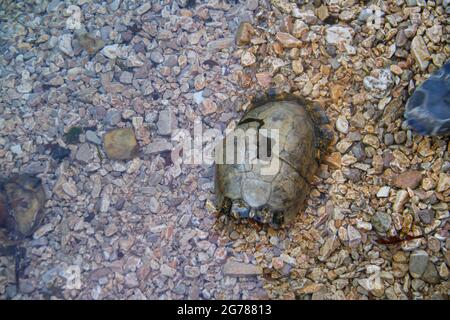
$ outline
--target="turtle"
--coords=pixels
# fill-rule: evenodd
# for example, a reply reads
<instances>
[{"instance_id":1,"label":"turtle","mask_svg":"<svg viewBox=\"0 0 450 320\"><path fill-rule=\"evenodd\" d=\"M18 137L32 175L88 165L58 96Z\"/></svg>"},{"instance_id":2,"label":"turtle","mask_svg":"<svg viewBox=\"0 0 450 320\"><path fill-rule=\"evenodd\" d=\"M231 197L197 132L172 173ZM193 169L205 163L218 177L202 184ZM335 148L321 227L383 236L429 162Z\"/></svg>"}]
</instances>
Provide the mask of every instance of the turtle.
<instances>
[{"instance_id":1,"label":"turtle","mask_svg":"<svg viewBox=\"0 0 450 320\"><path fill-rule=\"evenodd\" d=\"M7 179L0 179L0 227L6 231L6 234L0 233L0 256L14 256L15 268L16 285L19 292L19 276L21 269L21 260L25 259L26 249L21 244L26 238L31 236L34 232L41 224L45 215L44 205L46 198L41 179L33 175L25 174L14 175Z\"/></svg>"},{"instance_id":2,"label":"turtle","mask_svg":"<svg viewBox=\"0 0 450 320\"><path fill-rule=\"evenodd\" d=\"M215 180L215 203L218 212L241 221L251 220L277 228L291 221L302 208L310 189L310 185L319 166L321 157L325 152L333 138L333 134L328 125L329 120L318 102L312 102L291 93L281 92L272 89L251 101L247 110L232 132L226 135L216 149ZM244 133L244 144L239 145L239 136L236 132ZM251 142L251 136L248 132L256 133L256 141ZM232 161L227 161L227 149ZM274 170L264 170L270 168Z\"/></svg>"},{"instance_id":3,"label":"turtle","mask_svg":"<svg viewBox=\"0 0 450 320\"><path fill-rule=\"evenodd\" d=\"M430 136L441 136L450 134L450 58L442 67L437 70L426 80L420 84L407 101L404 115L408 126L421 135Z\"/></svg>"}]
</instances>

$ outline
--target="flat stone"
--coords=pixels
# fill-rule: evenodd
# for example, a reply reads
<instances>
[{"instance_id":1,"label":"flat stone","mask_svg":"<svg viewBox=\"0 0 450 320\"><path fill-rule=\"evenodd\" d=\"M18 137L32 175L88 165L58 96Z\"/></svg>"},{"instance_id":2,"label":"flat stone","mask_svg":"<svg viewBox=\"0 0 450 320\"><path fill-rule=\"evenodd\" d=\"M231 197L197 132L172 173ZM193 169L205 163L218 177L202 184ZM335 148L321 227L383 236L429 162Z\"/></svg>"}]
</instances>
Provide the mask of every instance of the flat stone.
<instances>
[{"instance_id":1,"label":"flat stone","mask_svg":"<svg viewBox=\"0 0 450 320\"><path fill-rule=\"evenodd\" d=\"M155 63L157 64L161 64L164 60L164 58L160 51L154 51L150 53L150 60Z\"/></svg>"},{"instance_id":2,"label":"flat stone","mask_svg":"<svg viewBox=\"0 0 450 320\"><path fill-rule=\"evenodd\" d=\"M252 276L261 275L263 271L261 267L251 264L239 262L231 260L227 260L223 268L223 273L228 276L235 277L245 277Z\"/></svg>"},{"instance_id":3,"label":"flat stone","mask_svg":"<svg viewBox=\"0 0 450 320\"><path fill-rule=\"evenodd\" d=\"M339 244L339 240L337 236L336 235L332 235L327 238L324 243L321 247L319 253L319 260L324 261L338 248Z\"/></svg>"},{"instance_id":4,"label":"flat stone","mask_svg":"<svg viewBox=\"0 0 450 320\"><path fill-rule=\"evenodd\" d=\"M248 51L244 51L241 56L241 65L245 67L251 66L252 65L256 63L256 57L252 52Z\"/></svg>"},{"instance_id":5,"label":"flat stone","mask_svg":"<svg viewBox=\"0 0 450 320\"><path fill-rule=\"evenodd\" d=\"M408 171L400 174L396 176L393 180L393 184L397 187L403 189L408 189L406 188L414 189L419 186L422 180L422 175L420 171L419 171L411 170L413 171Z\"/></svg>"},{"instance_id":6,"label":"flat stone","mask_svg":"<svg viewBox=\"0 0 450 320\"><path fill-rule=\"evenodd\" d=\"M198 278L200 275L200 268L195 266L185 266L184 269L184 273L187 278Z\"/></svg>"},{"instance_id":7,"label":"flat stone","mask_svg":"<svg viewBox=\"0 0 450 320\"><path fill-rule=\"evenodd\" d=\"M347 229L347 232L349 244L350 247L356 247L360 244L362 239L361 236L360 232L352 226L350 224Z\"/></svg>"},{"instance_id":8,"label":"flat stone","mask_svg":"<svg viewBox=\"0 0 450 320\"><path fill-rule=\"evenodd\" d=\"M170 110L162 110L159 114L158 120L157 123L158 133L161 135L170 135L172 132L174 128L176 128L177 124L177 120L175 114Z\"/></svg>"},{"instance_id":9,"label":"flat stone","mask_svg":"<svg viewBox=\"0 0 450 320\"><path fill-rule=\"evenodd\" d=\"M76 197L77 195L77 189L75 184L71 182L66 182L62 184L62 188L65 193L71 197Z\"/></svg>"},{"instance_id":10,"label":"flat stone","mask_svg":"<svg viewBox=\"0 0 450 320\"><path fill-rule=\"evenodd\" d=\"M95 144L101 145L101 140L98 136L95 131L89 130L87 130L85 136L86 134L86 140Z\"/></svg>"},{"instance_id":11,"label":"flat stone","mask_svg":"<svg viewBox=\"0 0 450 320\"><path fill-rule=\"evenodd\" d=\"M233 47L232 46L234 41L234 39L230 37L231 38L226 38L210 41L207 45L207 49L213 51L220 50Z\"/></svg>"},{"instance_id":12,"label":"flat stone","mask_svg":"<svg viewBox=\"0 0 450 320\"><path fill-rule=\"evenodd\" d=\"M133 74L131 72L125 71L121 73L119 80L122 83L127 84L131 84L133 80Z\"/></svg>"},{"instance_id":13,"label":"flat stone","mask_svg":"<svg viewBox=\"0 0 450 320\"><path fill-rule=\"evenodd\" d=\"M93 156L88 143L84 143L80 145L75 156L76 160L86 163L88 163L92 160Z\"/></svg>"},{"instance_id":14,"label":"flat stone","mask_svg":"<svg viewBox=\"0 0 450 320\"><path fill-rule=\"evenodd\" d=\"M334 152L330 154L324 156L324 163L330 166L331 168L336 169L340 169L342 164L342 157L340 153L338 152Z\"/></svg>"},{"instance_id":15,"label":"flat stone","mask_svg":"<svg viewBox=\"0 0 450 320\"><path fill-rule=\"evenodd\" d=\"M389 196L390 188L389 186L384 186L382 187L378 190L378 191L376 195L379 198L385 198Z\"/></svg>"},{"instance_id":16,"label":"flat stone","mask_svg":"<svg viewBox=\"0 0 450 320\"><path fill-rule=\"evenodd\" d=\"M396 198L394 202L393 207L394 212L400 212L402 211L404 206L409 199L409 195L407 191L405 190L399 190L397 193Z\"/></svg>"},{"instance_id":17,"label":"flat stone","mask_svg":"<svg viewBox=\"0 0 450 320\"><path fill-rule=\"evenodd\" d=\"M72 45L72 35L68 34L64 34L60 36L58 46L61 51L65 54L69 56L73 56L74 54L73 48Z\"/></svg>"},{"instance_id":18,"label":"flat stone","mask_svg":"<svg viewBox=\"0 0 450 320\"><path fill-rule=\"evenodd\" d=\"M412 277L415 278L419 278L422 276L426 269L428 264L429 258L429 257L427 252L423 250L416 250L411 254L409 262L409 271Z\"/></svg>"},{"instance_id":19,"label":"flat stone","mask_svg":"<svg viewBox=\"0 0 450 320\"><path fill-rule=\"evenodd\" d=\"M392 222L392 219L390 214L382 212L378 212L372 217L371 222L373 226L378 233L382 233L382 234L387 232L391 226Z\"/></svg>"},{"instance_id":20,"label":"flat stone","mask_svg":"<svg viewBox=\"0 0 450 320\"><path fill-rule=\"evenodd\" d=\"M287 33L282 32L279 32L276 34L276 38L281 44L284 48L296 48L301 46L302 42L293 36Z\"/></svg>"},{"instance_id":21,"label":"flat stone","mask_svg":"<svg viewBox=\"0 0 450 320\"><path fill-rule=\"evenodd\" d=\"M433 210L431 209L423 209L425 210L421 210L417 213L418 215L420 220L425 224L430 224L433 222L435 214Z\"/></svg>"},{"instance_id":22,"label":"flat stone","mask_svg":"<svg viewBox=\"0 0 450 320\"><path fill-rule=\"evenodd\" d=\"M168 265L166 264L162 264L160 268L161 274L167 277L172 278L175 276L176 272L176 270Z\"/></svg>"},{"instance_id":23,"label":"flat stone","mask_svg":"<svg viewBox=\"0 0 450 320\"><path fill-rule=\"evenodd\" d=\"M110 59L115 59L118 57L119 51L119 45L117 44L112 44L114 45L110 45L103 47L103 49L101 51L102 54L106 57Z\"/></svg>"},{"instance_id":24,"label":"flat stone","mask_svg":"<svg viewBox=\"0 0 450 320\"><path fill-rule=\"evenodd\" d=\"M255 31L252 25L248 22L242 22L239 27L236 33L235 41L236 45L241 46L243 46L250 43L251 38L255 33Z\"/></svg>"},{"instance_id":25,"label":"flat stone","mask_svg":"<svg viewBox=\"0 0 450 320\"><path fill-rule=\"evenodd\" d=\"M217 105L212 99L208 98L205 98L200 105L200 110L202 114L206 116L207 115L214 113L217 111Z\"/></svg>"},{"instance_id":26,"label":"flat stone","mask_svg":"<svg viewBox=\"0 0 450 320\"><path fill-rule=\"evenodd\" d=\"M268 72L260 72L262 73L257 73L255 76L258 83L261 87L265 88L270 86L272 79L272 77L270 73Z\"/></svg>"},{"instance_id":27,"label":"flat stone","mask_svg":"<svg viewBox=\"0 0 450 320\"><path fill-rule=\"evenodd\" d=\"M450 175L445 173L440 173L439 178L439 179L436 190L438 192L443 192L449 189L450 187Z\"/></svg>"},{"instance_id":28,"label":"flat stone","mask_svg":"<svg viewBox=\"0 0 450 320\"><path fill-rule=\"evenodd\" d=\"M316 13L318 18L323 21L327 18L329 17L329 13L328 8L326 5L323 5L318 8L317 7Z\"/></svg>"},{"instance_id":29,"label":"flat stone","mask_svg":"<svg viewBox=\"0 0 450 320\"><path fill-rule=\"evenodd\" d=\"M296 60L292 61L292 69L296 75L299 75L303 73L304 71L304 69L303 64L301 60Z\"/></svg>"},{"instance_id":30,"label":"flat stone","mask_svg":"<svg viewBox=\"0 0 450 320\"><path fill-rule=\"evenodd\" d=\"M136 13L139 15L142 15L151 9L151 3L149 2L147 2L143 4L136 9Z\"/></svg>"},{"instance_id":31,"label":"flat stone","mask_svg":"<svg viewBox=\"0 0 450 320\"><path fill-rule=\"evenodd\" d=\"M429 62L431 58L430 54L428 51L427 46L422 36L418 35L414 37L411 43L411 50L412 54L416 61L421 71L425 71L427 68L429 64Z\"/></svg>"},{"instance_id":32,"label":"flat stone","mask_svg":"<svg viewBox=\"0 0 450 320\"><path fill-rule=\"evenodd\" d=\"M147 154L151 154L158 153L170 150L172 150L173 146L171 143L164 139L155 139L154 141L149 144L145 147L144 152Z\"/></svg>"},{"instance_id":33,"label":"flat stone","mask_svg":"<svg viewBox=\"0 0 450 320\"><path fill-rule=\"evenodd\" d=\"M139 283L135 272L130 272L132 273L127 273L125 277L125 283L126 287L131 288L133 288L138 287Z\"/></svg>"},{"instance_id":34,"label":"flat stone","mask_svg":"<svg viewBox=\"0 0 450 320\"><path fill-rule=\"evenodd\" d=\"M116 110L108 110L105 117L104 121L106 124L110 126L114 126L118 124L121 120L121 115L120 111Z\"/></svg>"},{"instance_id":35,"label":"flat stone","mask_svg":"<svg viewBox=\"0 0 450 320\"><path fill-rule=\"evenodd\" d=\"M106 153L110 159L123 160L131 159L135 157L139 149L134 132L131 128L124 128L120 129L115 129L110 131L105 134L103 138L104 146Z\"/></svg>"},{"instance_id":36,"label":"flat stone","mask_svg":"<svg viewBox=\"0 0 450 320\"><path fill-rule=\"evenodd\" d=\"M336 122L336 129L340 132L345 134L348 133L349 127L348 121L347 121L345 117L341 116L339 116Z\"/></svg>"},{"instance_id":37,"label":"flat stone","mask_svg":"<svg viewBox=\"0 0 450 320\"><path fill-rule=\"evenodd\" d=\"M440 277L437 270L436 266L430 261L427 265L425 270L422 276L422 279L426 282L430 284L438 284L440 281Z\"/></svg>"},{"instance_id":38,"label":"flat stone","mask_svg":"<svg viewBox=\"0 0 450 320\"><path fill-rule=\"evenodd\" d=\"M326 39L327 43L332 45L336 45L340 43L344 43L350 45L352 42L353 37L352 36L349 28L344 27L336 25L330 27L326 29Z\"/></svg>"},{"instance_id":39,"label":"flat stone","mask_svg":"<svg viewBox=\"0 0 450 320\"><path fill-rule=\"evenodd\" d=\"M368 90L371 96L375 98L381 99L385 97L389 94L392 87L394 83L392 73L389 69L378 69L374 71L375 76L366 76L363 80L364 87Z\"/></svg>"}]
</instances>

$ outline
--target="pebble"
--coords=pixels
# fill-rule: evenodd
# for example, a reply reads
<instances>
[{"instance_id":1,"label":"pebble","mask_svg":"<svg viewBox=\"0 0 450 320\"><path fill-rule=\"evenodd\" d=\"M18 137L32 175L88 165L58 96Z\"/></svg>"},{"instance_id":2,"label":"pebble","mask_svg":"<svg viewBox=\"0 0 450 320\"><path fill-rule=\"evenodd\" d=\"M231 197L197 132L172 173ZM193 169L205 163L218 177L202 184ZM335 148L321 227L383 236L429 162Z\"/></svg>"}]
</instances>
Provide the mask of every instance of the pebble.
<instances>
[{"instance_id":1,"label":"pebble","mask_svg":"<svg viewBox=\"0 0 450 320\"><path fill-rule=\"evenodd\" d=\"M350 247L357 247L361 242L361 235L358 230L353 227L354 226L349 225L347 229L347 232L349 244Z\"/></svg>"},{"instance_id":2,"label":"pebble","mask_svg":"<svg viewBox=\"0 0 450 320\"><path fill-rule=\"evenodd\" d=\"M392 218L390 217L392 216L387 213L382 212L378 212L372 217L371 222L373 226L378 233L385 233L390 229L392 222Z\"/></svg>"},{"instance_id":3,"label":"pebble","mask_svg":"<svg viewBox=\"0 0 450 320\"><path fill-rule=\"evenodd\" d=\"M65 54L71 57L72 55L73 57L74 53L72 46L72 36L69 34L64 34L60 36L59 43L59 49Z\"/></svg>"},{"instance_id":4,"label":"pebble","mask_svg":"<svg viewBox=\"0 0 450 320\"><path fill-rule=\"evenodd\" d=\"M376 76L366 76L363 81L364 86L370 93L374 98L382 99L388 95L394 83L391 71L388 69L379 69L375 70Z\"/></svg>"},{"instance_id":5,"label":"pebble","mask_svg":"<svg viewBox=\"0 0 450 320\"><path fill-rule=\"evenodd\" d=\"M403 209L405 204L406 204L409 199L409 195L407 191L403 190L399 190L396 195L395 202L394 200L393 208L394 212L402 212Z\"/></svg>"},{"instance_id":6,"label":"pebble","mask_svg":"<svg viewBox=\"0 0 450 320\"><path fill-rule=\"evenodd\" d=\"M184 269L184 273L186 277L191 278L198 278L200 275L200 271L199 267L193 266L185 266Z\"/></svg>"},{"instance_id":7,"label":"pebble","mask_svg":"<svg viewBox=\"0 0 450 320\"><path fill-rule=\"evenodd\" d=\"M412 54L416 61L420 69L420 70L425 71L429 65L430 55L424 40L421 35L416 35L418 36L414 37L411 43L411 50Z\"/></svg>"},{"instance_id":8,"label":"pebble","mask_svg":"<svg viewBox=\"0 0 450 320\"><path fill-rule=\"evenodd\" d=\"M422 279L426 282L430 284L437 284L441 281L440 280L439 274L435 265L430 261L426 266L426 268L424 272L423 271Z\"/></svg>"},{"instance_id":9,"label":"pebble","mask_svg":"<svg viewBox=\"0 0 450 320\"><path fill-rule=\"evenodd\" d=\"M75 158L79 161L83 162L84 163L88 163L92 160L93 156L88 143L84 143L80 145L76 153Z\"/></svg>"},{"instance_id":10,"label":"pebble","mask_svg":"<svg viewBox=\"0 0 450 320\"><path fill-rule=\"evenodd\" d=\"M408 171L400 174L395 177L393 181L394 186L398 188L404 189L411 188L409 189L414 189L418 187L422 180L422 175L420 171L419 171L411 170L413 171Z\"/></svg>"},{"instance_id":11,"label":"pebble","mask_svg":"<svg viewBox=\"0 0 450 320\"><path fill-rule=\"evenodd\" d=\"M103 48L101 51L102 54L109 59L115 59L118 57L119 51L119 46L118 44L114 44L112 45L108 45L104 47Z\"/></svg>"},{"instance_id":12,"label":"pebble","mask_svg":"<svg viewBox=\"0 0 450 320\"><path fill-rule=\"evenodd\" d=\"M340 43L344 43L350 45L352 42L353 38L349 28L344 27L336 25L334 26L328 27L326 30L326 39L327 43L332 45L336 45Z\"/></svg>"},{"instance_id":13,"label":"pebble","mask_svg":"<svg viewBox=\"0 0 450 320\"><path fill-rule=\"evenodd\" d=\"M254 54L248 51L244 51L242 55L241 56L241 64L245 67L247 67L253 65L255 62L256 64L256 58Z\"/></svg>"},{"instance_id":14,"label":"pebble","mask_svg":"<svg viewBox=\"0 0 450 320\"><path fill-rule=\"evenodd\" d=\"M385 198L389 196L390 188L389 186L385 186L381 187L378 191L377 194L376 194L378 198Z\"/></svg>"},{"instance_id":15,"label":"pebble","mask_svg":"<svg viewBox=\"0 0 450 320\"><path fill-rule=\"evenodd\" d=\"M450 175L445 173L440 173L438 183L436 189L437 192L443 192L449 189L450 189Z\"/></svg>"},{"instance_id":16,"label":"pebble","mask_svg":"<svg viewBox=\"0 0 450 320\"><path fill-rule=\"evenodd\" d=\"M295 74L299 75L303 73L304 69L301 60L295 60L293 61L292 62L292 70L293 70Z\"/></svg>"},{"instance_id":17,"label":"pebble","mask_svg":"<svg viewBox=\"0 0 450 320\"><path fill-rule=\"evenodd\" d=\"M251 264L239 262L232 260L228 259L225 264L223 268L224 275L230 276L233 277L245 277L252 276L261 275L263 271L261 267Z\"/></svg>"},{"instance_id":18,"label":"pebble","mask_svg":"<svg viewBox=\"0 0 450 320\"><path fill-rule=\"evenodd\" d=\"M348 133L349 127L348 121L347 121L345 117L341 116L339 116L336 122L336 129L340 132L345 134Z\"/></svg>"},{"instance_id":19,"label":"pebble","mask_svg":"<svg viewBox=\"0 0 450 320\"><path fill-rule=\"evenodd\" d=\"M428 264L429 258L429 257L426 251L422 250L416 250L410 255L409 266L409 271L412 277L415 278L419 278L422 276L426 269Z\"/></svg>"},{"instance_id":20,"label":"pebble","mask_svg":"<svg viewBox=\"0 0 450 320\"><path fill-rule=\"evenodd\" d=\"M276 34L276 38L281 44L284 48L296 48L300 46L301 46L302 42L290 34L282 32L279 32Z\"/></svg>"},{"instance_id":21,"label":"pebble","mask_svg":"<svg viewBox=\"0 0 450 320\"><path fill-rule=\"evenodd\" d=\"M255 33L255 31L252 25L248 22L242 22L239 27L236 33L235 41L236 45L241 46L243 46L249 44L252 37Z\"/></svg>"},{"instance_id":22,"label":"pebble","mask_svg":"<svg viewBox=\"0 0 450 320\"><path fill-rule=\"evenodd\" d=\"M203 115L209 115L215 113L217 110L217 105L212 99L208 98L207 98L205 99L204 99L200 106L200 110Z\"/></svg>"},{"instance_id":23,"label":"pebble","mask_svg":"<svg viewBox=\"0 0 450 320\"><path fill-rule=\"evenodd\" d=\"M133 80L133 74L131 72L125 71L121 73L119 81L122 83L127 84L131 84Z\"/></svg>"},{"instance_id":24,"label":"pebble","mask_svg":"<svg viewBox=\"0 0 450 320\"><path fill-rule=\"evenodd\" d=\"M149 143L144 149L144 153L149 154L161 153L162 152L172 150L173 146L171 143L164 139L154 139L153 142Z\"/></svg>"},{"instance_id":25,"label":"pebble","mask_svg":"<svg viewBox=\"0 0 450 320\"><path fill-rule=\"evenodd\" d=\"M114 126L118 124L121 120L121 114L119 111L115 110L108 110L105 117L104 121L107 125L112 126Z\"/></svg>"},{"instance_id":26,"label":"pebble","mask_svg":"<svg viewBox=\"0 0 450 320\"><path fill-rule=\"evenodd\" d=\"M76 197L77 195L77 190L76 185L71 182L67 182L62 185L62 187L63 191L68 195L71 197Z\"/></svg>"},{"instance_id":27,"label":"pebble","mask_svg":"<svg viewBox=\"0 0 450 320\"><path fill-rule=\"evenodd\" d=\"M139 15L142 15L151 9L151 3L147 2L143 4L136 9L136 13Z\"/></svg>"},{"instance_id":28,"label":"pebble","mask_svg":"<svg viewBox=\"0 0 450 320\"><path fill-rule=\"evenodd\" d=\"M177 119L174 113L170 110L162 110L159 114L158 120L157 123L158 133L161 135L170 135L172 132L175 127L176 129L177 123Z\"/></svg>"},{"instance_id":29,"label":"pebble","mask_svg":"<svg viewBox=\"0 0 450 320\"><path fill-rule=\"evenodd\" d=\"M423 209L425 210L420 210L418 213L418 215L423 224L430 224L433 222L434 218L434 211L431 209Z\"/></svg>"},{"instance_id":30,"label":"pebble","mask_svg":"<svg viewBox=\"0 0 450 320\"><path fill-rule=\"evenodd\" d=\"M87 130L86 133L86 140L95 144L99 145L101 144L101 140L98 136L95 131L89 130Z\"/></svg>"}]
</instances>

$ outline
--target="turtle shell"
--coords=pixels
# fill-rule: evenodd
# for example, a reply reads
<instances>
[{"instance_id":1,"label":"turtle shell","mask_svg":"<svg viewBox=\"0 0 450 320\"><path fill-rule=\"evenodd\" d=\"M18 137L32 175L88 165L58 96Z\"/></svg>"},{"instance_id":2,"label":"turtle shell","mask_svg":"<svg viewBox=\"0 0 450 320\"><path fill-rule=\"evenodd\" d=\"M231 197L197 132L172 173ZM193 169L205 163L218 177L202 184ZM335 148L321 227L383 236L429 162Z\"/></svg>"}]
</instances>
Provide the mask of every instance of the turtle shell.
<instances>
[{"instance_id":1,"label":"turtle shell","mask_svg":"<svg viewBox=\"0 0 450 320\"><path fill-rule=\"evenodd\" d=\"M262 223L267 223L278 228L282 223L290 221L301 209L310 190L310 182L318 167L321 152L326 148L332 137L331 133L324 125L329 121L318 105L292 95L281 94L269 96L254 100L249 111L245 113L233 132L225 136L221 149L216 155L215 188L217 206L220 212L230 215L235 218L249 218ZM256 133L256 147L252 149L255 139L247 132ZM227 155L233 161L228 162Z\"/></svg>"},{"instance_id":2,"label":"turtle shell","mask_svg":"<svg viewBox=\"0 0 450 320\"><path fill-rule=\"evenodd\" d=\"M435 72L416 89L408 100L406 105L405 116L408 126L421 135L445 135L450 133L450 59L442 67Z\"/></svg>"}]
</instances>

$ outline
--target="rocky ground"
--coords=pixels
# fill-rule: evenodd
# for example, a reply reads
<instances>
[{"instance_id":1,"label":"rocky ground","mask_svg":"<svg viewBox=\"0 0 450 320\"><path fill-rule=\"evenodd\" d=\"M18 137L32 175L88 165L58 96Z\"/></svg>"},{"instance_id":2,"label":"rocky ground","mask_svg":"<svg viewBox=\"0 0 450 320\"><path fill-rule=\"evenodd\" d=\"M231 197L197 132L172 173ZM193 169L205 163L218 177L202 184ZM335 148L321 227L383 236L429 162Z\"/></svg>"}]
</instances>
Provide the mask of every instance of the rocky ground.
<instances>
[{"instance_id":1,"label":"rocky ground","mask_svg":"<svg viewBox=\"0 0 450 320\"><path fill-rule=\"evenodd\" d=\"M219 0L105 1L3 1L0 5L0 169L3 176L27 172L41 176L47 197L44 223L23 246L27 249L20 273L20 291L14 286L14 265L12 257L0 257L0 298L139 299L231 299L448 299L450 254L449 223L450 182L449 139L417 136L403 125L404 105L412 90L450 57L448 14L450 10L448 1L397 0L385 1L328 0L324 1L251 0L231 1ZM306 208L291 225L279 230L235 223L215 214L213 199L213 166L172 163L170 155L175 143L169 138L176 128L192 129L195 119L201 117L204 128L233 128L251 96L270 87L278 87L320 102L328 115L335 132L334 142L318 172ZM104 133L117 128L133 128L123 151ZM79 282L68 282L71 270L80 275ZM135 152L133 131L140 149Z\"/></svg>"}]
</instances>

